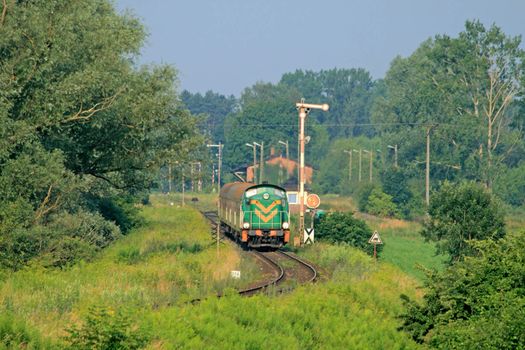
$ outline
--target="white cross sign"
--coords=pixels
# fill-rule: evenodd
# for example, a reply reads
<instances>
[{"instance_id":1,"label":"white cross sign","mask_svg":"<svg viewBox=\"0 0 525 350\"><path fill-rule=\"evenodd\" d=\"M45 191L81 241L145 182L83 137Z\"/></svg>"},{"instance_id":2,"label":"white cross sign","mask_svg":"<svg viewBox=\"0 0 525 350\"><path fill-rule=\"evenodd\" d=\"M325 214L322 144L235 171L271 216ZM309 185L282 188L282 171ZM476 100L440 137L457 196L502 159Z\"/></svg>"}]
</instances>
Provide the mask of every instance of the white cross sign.
<instances>
[{"instance_id":1,"label":"white cross sign","mask_svg":"<svg viewBox=\"0 0 525 350\"><path fill-rule=\"evenodd\" d=\"M314 228L305 228L304 233L304 244L309 244L314 243Z\"/></svg>"}]
</instances>

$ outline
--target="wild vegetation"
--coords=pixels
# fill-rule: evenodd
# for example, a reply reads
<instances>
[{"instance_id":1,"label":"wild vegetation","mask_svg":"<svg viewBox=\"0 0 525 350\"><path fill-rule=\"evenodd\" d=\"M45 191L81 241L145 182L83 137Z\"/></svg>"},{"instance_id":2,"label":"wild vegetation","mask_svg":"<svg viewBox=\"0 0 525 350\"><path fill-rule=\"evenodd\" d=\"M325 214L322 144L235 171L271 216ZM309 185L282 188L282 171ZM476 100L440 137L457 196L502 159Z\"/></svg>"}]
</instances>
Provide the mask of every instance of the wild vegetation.
<instances>
[{"instance_id":1,"label":"wild vegetation","mask_svg":"<svg viewBox=\"0 0 525 350\"><path fill-rule=\"evenodd\" d=\"M239 98L208 92L203 95L177 91L177 71L168 65L140 67L136 59L147 35L139 20L128 12L118 13L109 0L61 1L57 0L7 1L0 3L0 307L0 349L211 348L477 348L524 348L523 213L525 202L525 141L523 130L525 111L525 56L520 37L509 37L496 25L487 28L478 21L468 21L457 37L439 35L424 42L411 56L395 58L384 79L374 80L363 67L285 73L277 84L260 82L246 88ZM297 101L302 97L313 103L330 103L329 112L312 111L308 118L306 161L315 167L312 190L324 195L322 208L329 211L317 225L317 244L296 251L319 266L325 275L322 283L302 287L280 298L264 296L240 298L233 289L254 281L260 268L231 246L221 243L218 254L205 220L191 205L213 211L216 193L203 195L198 203L171 193L148 197L148 191L170 192L195 188L215 167L204 142L225 142L223 182L233 179L229 172L254 161L246 143L264 143L267 155L272 147L285 154L280 141L288 142L290 158L297 156ZM377 262L362 252L373 248L366 242L376 228L385 242ZM280 184L290 180L277 166L267 168L266 179ZM427 143L429 149L430 206L424 203ZM242 270L242 279L233 281L229 276L230 270ZM204 191L216 190L211 181L204 181Z\"/></svg>"}]
</instances>

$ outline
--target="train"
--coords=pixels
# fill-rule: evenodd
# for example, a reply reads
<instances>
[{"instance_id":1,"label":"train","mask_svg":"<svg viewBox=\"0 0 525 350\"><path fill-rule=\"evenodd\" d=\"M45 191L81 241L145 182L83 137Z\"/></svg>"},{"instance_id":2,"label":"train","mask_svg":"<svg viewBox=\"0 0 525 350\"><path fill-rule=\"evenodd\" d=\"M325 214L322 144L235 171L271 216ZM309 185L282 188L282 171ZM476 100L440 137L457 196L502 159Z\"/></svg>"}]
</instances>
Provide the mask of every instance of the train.
<instances>
[{"instance_id":1,"label":"train","mask_svg":"<svg viewBox=\"0 0 525 350\"><path fill-rule=\"evenodd\" d=\"M220 224L225 233L229 235L243 247L258 249L262 248L275 249L281 248L290 241L290 217L288 199L284 188L270 184L258 184L243 182L232 182L224 185L221 189L219 197L220 204L219 216Z\"/></svg>"}]
</instances>

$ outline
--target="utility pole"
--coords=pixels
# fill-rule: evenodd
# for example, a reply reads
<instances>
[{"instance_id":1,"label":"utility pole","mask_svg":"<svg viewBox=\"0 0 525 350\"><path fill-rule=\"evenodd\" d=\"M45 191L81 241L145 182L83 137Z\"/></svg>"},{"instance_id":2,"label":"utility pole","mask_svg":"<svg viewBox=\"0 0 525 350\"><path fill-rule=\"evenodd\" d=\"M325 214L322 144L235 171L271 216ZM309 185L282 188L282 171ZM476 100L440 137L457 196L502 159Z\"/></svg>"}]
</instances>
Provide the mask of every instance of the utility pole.
<instances>
[{"instance_id":1,"label":"utility pole","mask_svg":"<svg viewBox=\"0 0 525 350\"><path fill-rule=\"evenodd\" d=\"M289 157L289 148L288 139L286 142L282 141L279 140L278 142L283 145L285 146L286 154L286 158L288 161Z\"/></svg>"},{"instance_id":2,"label":"utility pole","mask_svg":"<svg viewBox=\"0 0 525 350\"><path fill-rule=\"evenodd\" d=\"M211 177L212 191L215 185L215 163L212 162L212 175Z\"/></svg>"},{"instance_id":3,"label":"utility pole","mask_svg":"<svg viewBox=\"0 0 525 350\"><path fill-rule=\"evenodd\" d=\"M426 184L425 199L427 207L429 206L429 197L430 177L430 133L432 126L427 126L426 133Z\"/></svg>"},{"instance_id":4,"label":"utility pole","mask_svg":"<svg viewBox=\"0 0 525 350\"><path fill-rule=\"evenodd\" d=\"M202 192L202 174L201 176L202 170L202 163L200 162L198 162L198 183L197 188L198 192Z\"/></svg>"},{"instance_id":5,"label":"utility pole","mask_svg":"<svg viewBox=\"0 0 525 350\"><path fill-rule=\"evenodd\" d=\"M359 167L358 178L358 182L361 182L362 176L361 178L362 170L362 149L356 150L357 149L353 149L354 152L359 153Z\"/></svg>"},{"instance_id":6,"label":"utility pole","mask_svg":"<svg viewBox=\"0 0 525 350\"><path fill-rule=\"evenodd\" d=\"M398 145L396 144L394 145L389 145L386 147L393 149L394 151L394 165L397 169L398 167Z\"/></svg>"},{"instance_id":7,"label":"utility pole","mask_svg":"<svg viewBox=\"0 0 525 350\"><path fill-rule=\"evenodd\" d=\"M208 144L207 147L209 148L211 147L218 148L218 172L217 189L217 193L220 199L221 176L222 156L222 150L223 146L220 141L218 144ZM217 250L217 256L219 253L220 230L220 220L217 224L216 240ZM220 200L217 200L217 211L220 218L221 207L220 204Z\"/></svg>"},{"instance_id":8,"label":"utility pole","mask_svg":"<svg viewBox=\"0 0 525 350\"><path fill-rule=\"evenodd\" d=\"M172 170L171 161L168 161L168 193L171 193L172 187Z\"/></svg>"},{"instance_id":9,"label":"utility pole","mask_svg":"<svg viewBox=\"0 0 525 350\"><path fill-rule=\"evenodd\" d=\"M256 177L256 167L257 163L256 156L256 146L254 141L252 144L248 143L246 143L246 146L251 147L253 150L253 180L252 178L253 183L257 184Z\"/></svg>"},{"instance_id":10,"label":"utility pole","mask_svg":"<svg viewBox=\"0 0 525 350\"><path fill-rule=\"evenodd\" d=\"M182 196L182 206L186 205L185 204L185 183L184 168L182 164L181 167L181 178Z\"/></svg>"},{"instance_id":11,"label":"utility pole","mask_svg":"<svg viewBox=\"0 0 525 350\"><path fill-rule=\"evenodd\" d=\"M372 172L373 170L373 152L372 150L368 151L369 150L364 150L362 151L369 154L369 181L372 182L373 178Z\"/></svg>"},{"instance_id":12,"label":"utility pole","mask_svg":"<svg viewBox=\"0 0 525 350\"><path fill-rule=\"evenodd\" d=\"M256 142L253 142L254 145L259 147L260 149L259 171L259 179L258 183L261 184L263 180L263 172L264 150L264 142L260 142L262 143L260 144Z\"/></svg>"},{"instance_id":13,"label":"utility pole","mask_svg":"<svg viewBox=\"0 0 525 350\"><path fill-rule=\"evenodd\" d=\"M305 177L304 164L305 142L305 124L306 118L311 109L320 109L324 111L328 111L330 105L326 104L321 105L317 104L309 104L305 103L304 99L301 99L301 102L296 103L296 107L299 113L299 121L300 125L299 132L300 154L299 189L300 217L299 224L299 232L302 237L304 230L304 189Z\"/></svg>"},{"instance_id":14,"label":"utility pole","mask_svg":"<svg viewBox=\"0 0 525 350\"><path fill-rule=\"evenodd\" d=\"M345 153L349 154L349 182L351 182L352 178L352 150L344 150Z\"/></svg>"},{"instance_id":15,"label":"utility pole","mask_svg":"<svg viewBox=\"0 0 525 350\"><path fill-rule=\"evenodd\" d=\"M194 164L196 163L190 163L190 186L191 192L194 192Z\"/></svg>"}]
</instances>

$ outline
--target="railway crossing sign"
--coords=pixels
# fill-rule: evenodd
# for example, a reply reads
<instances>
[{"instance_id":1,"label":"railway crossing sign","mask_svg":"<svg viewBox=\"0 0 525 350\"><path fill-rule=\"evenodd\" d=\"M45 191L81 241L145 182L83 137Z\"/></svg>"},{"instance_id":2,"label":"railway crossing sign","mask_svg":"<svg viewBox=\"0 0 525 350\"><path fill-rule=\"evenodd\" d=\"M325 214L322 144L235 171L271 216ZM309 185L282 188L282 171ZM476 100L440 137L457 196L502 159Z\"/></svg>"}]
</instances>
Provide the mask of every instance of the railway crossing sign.
<instances>
[{"instance_id":1,"label":"railway crossing sign","mask_svg":"<svg viewBox=\"0 0 525 350\"><path fill-rule=\"evenodd\" d=\"M314 243L314 228L305 228L304 233L304 244L310 244Z\"/></svg>"},{"instance_id":2,"label":"railway crossing sign","mask_svg":"<svg viewBox=\"0 0 525 350\"><path fill-rule=\"evenodd\" d=\"M383 243L381 239L377 230L375 230L373 234L369 240L368 243L373 244L383 244Z\"/></svg>"}]
</instances>

